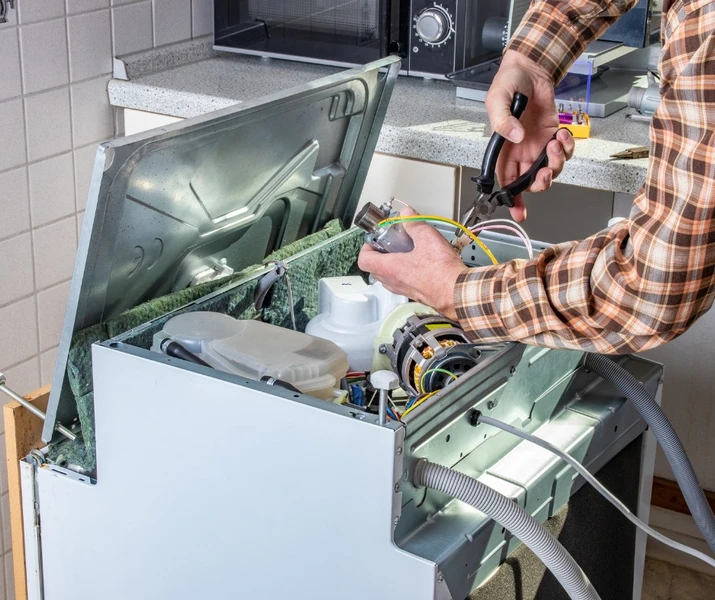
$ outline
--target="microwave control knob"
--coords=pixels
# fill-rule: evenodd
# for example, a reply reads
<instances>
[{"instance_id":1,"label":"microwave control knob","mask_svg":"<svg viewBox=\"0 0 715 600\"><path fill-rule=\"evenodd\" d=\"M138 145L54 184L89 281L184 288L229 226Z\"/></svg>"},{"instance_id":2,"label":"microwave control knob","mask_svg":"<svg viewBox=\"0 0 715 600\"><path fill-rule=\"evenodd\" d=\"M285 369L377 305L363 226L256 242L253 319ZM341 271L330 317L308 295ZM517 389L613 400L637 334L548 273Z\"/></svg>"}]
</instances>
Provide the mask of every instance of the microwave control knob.
<instances>
[{"instance_id":1,"label":"microwave control knob","mask_svg":"<svg viewBox=\"0 0 715 600\"><path fill-rule=\"evenodd\" d=\"M448 12L440 6L436 5L425 10L416 18L414 26L417 34L426 44L435 46L443 43L450 37L452 30L452 20Z\"/></svg>"}]
</instances>

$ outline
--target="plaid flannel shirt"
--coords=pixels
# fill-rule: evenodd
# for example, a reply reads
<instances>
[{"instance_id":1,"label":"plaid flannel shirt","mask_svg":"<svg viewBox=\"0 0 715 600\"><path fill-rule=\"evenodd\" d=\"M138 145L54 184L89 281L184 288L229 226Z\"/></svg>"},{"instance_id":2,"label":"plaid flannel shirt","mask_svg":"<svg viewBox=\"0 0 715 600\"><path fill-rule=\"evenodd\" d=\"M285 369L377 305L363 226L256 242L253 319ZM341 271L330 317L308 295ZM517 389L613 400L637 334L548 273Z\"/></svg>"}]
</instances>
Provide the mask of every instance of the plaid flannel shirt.
<instances>
[{"instance_id":1,"label":"plaid flannel shirt","mask_svg":"<svg viewBox=\"0 0 715 600\"><path fill-rule=\"evenodd\" d=\"M660 70L662 99L650 127L650 157L645 185L636 198L629 218L583 241L555 245L530 261L518 260L492 267L470 269L458 279L455 291L456 314L471 338L485 342L516 341L547 347L579 349L607 354L633 353L660 345L685 332L712 305L715 287L715 2L704 0L674 0L663 17ZM587 45L633 5L636 0L538 0L533 3L509 46L546 68L557 82Z\"/></svg>"}]
</instances>

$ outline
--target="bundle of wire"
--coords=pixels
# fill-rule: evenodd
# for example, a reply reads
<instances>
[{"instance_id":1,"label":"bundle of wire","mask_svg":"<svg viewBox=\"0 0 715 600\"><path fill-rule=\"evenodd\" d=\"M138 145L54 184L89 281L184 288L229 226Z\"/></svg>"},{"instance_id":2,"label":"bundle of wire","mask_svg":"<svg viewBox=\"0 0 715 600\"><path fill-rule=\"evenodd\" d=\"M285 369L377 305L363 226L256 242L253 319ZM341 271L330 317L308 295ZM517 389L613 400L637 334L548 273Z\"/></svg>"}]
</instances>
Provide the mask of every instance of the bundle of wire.
<instances>
[{"instance_id":1,"label":"bundle of wire","mask_svg":"<svg viewBox=\"0 0 715 600\"><path fill-rule=\"evenodd\" d=\"M439 222L451 225L462 231L471 238L474 243L478 245L495 265L499 263L489 249L473 232L454 220L443 217L431 215L414 215L412 216L403 216L391 217L379 222L377 226L388 226L396 223L411 222Z\"/></svg>"},{"instance_id":2,"label":"bundle of wire","mask_svg":"<svg viewBox=\"0 0 715 600\"><path fill-rule=\"evenodd\" d=\"M429 393L418 398L411 399L402 415L402 419L403 418L427 400L442 390L438 390L433 392Z\"/></svg>"},{"instance_id":3,"label":"bundle of wire","mask_svg":"<svg viewBox=\"0 0 715 600\"><path fill-rule=\"evenodd\" d=\"M424 402L442 390L439 389L418 397L411 398L406 405L405 410L402 414L402 419L413 410L419 406ZM453 373L444 369L436 368L432 369L428 369L421 375L419 389L424 392L424 383L425 377L431 373L438 372L447 375L453 379L451 380L456 380L457 376Z\"/></svg>"},{"instance_id":4,"label":"bundle of wire","mask_svg":"<svg viewBox=\"0 0 715 600\"><path fill-rule=\"evenodd\" d=\"M476 234L482 231L507 231L514 234L521 239L531 260L534 256L533 246L528 235L522 227L516 222L505 219L492 219L492 220L481 223L471 228L471 231Z\"/></svg>"},{"instance_id":5,"label":"bundle of wire","mask_svg":"<svg viewBox=\"0 0 715 600\"><path fill-rule=\"evenodd\" d=\"M481 223L470 229L457 222L449 218L432 215L412 215L408 216L403 216L391 217L378 223L379 226L386 226L403 222L436 222L449 224L468 235L477 246L481 248L494 265L498 264L497 259L482 240L477 237L477 233L481 231L497 231L495 230L508 231L514 234L522 240L528 252L529 258L533 258L533 247L528 236L521 226L515 222L505 219L495 219Z\"/></svg>"},{"instance_id":6,"label":"bundle of wire","mask_svg":"<svg viewBox=\"0 0 715 600\"><path fill-rule=\"evenodd\" d=\"M347 373L345 378L348 384L360 382L366 380L367 374L364 372L351 371Z\"/></svg>"},{"instance_id":7,"label":"bundle of wire","mask_svg":"<svg viewBox=\"0 0 715 600\"><path fill-rule=\"evenodd\" d=\"M390 419L397 421L401 421L401 418L397 412L393 409L389 407L387 409L387 414Z\"/></svg>"}]
</instances>

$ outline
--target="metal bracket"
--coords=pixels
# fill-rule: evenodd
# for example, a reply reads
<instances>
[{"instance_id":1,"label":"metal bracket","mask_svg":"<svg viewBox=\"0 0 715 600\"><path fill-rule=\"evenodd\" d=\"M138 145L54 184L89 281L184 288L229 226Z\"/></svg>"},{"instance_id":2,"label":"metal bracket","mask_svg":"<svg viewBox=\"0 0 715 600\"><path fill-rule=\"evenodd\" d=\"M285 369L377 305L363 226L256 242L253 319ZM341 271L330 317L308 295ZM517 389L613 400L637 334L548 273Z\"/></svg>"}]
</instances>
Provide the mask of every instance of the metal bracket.
<instances>
[{"instance_id":1,"label":"metal bracket","mask_svg":"<svg viewBox=\"0 0 715 600\"><path fill-rule=\"evenodd\" d=\"M190 284L190 288L210 281L212 281L229 276L234 273L234 270L228 266L226 258L222 258L215 262L208 268L196 274Z\"/></svg>"},{"instance_id":2,"label":"metal bracket","mask_svg":"<svg viewBox=\"0 0 715 600\"><path fill-rule=\"evenodd\" d=\"M6 17L8 9L15 9L15 0L0 0L0 24L8 22Z\"/></svg>"}]
</instances>

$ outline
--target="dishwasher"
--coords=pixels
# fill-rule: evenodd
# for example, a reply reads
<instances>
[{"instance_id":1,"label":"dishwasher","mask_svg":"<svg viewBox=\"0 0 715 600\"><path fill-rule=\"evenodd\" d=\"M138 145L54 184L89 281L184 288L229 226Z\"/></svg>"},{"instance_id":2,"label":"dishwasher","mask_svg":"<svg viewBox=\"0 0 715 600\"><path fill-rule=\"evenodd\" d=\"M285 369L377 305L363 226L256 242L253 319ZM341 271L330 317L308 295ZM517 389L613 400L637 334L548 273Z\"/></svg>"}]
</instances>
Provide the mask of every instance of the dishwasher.
<instances>
[{"instance_id":1,"label":"dishwasher","mask_svg":"<svg viewBox=\"0 0 715 600\"><path fill-rule=\"evenodd\" d=\"M503 496L562 543L605 599L638 596L646 541L563 460L480 420L485 415L543 438L585 464L637 515L647 511L654 449L645 422L623 394L586 366L583 352L530 347L519 343L480 344L431 308L387 293L356 265L366 232L353 225L365 180L400 66L396 58L388 58L261 99L108 143L98 148L43 435L46 446L20 461L29 598L46 600L248 598L431 600L569 598L556 580L514 534L480 510L415 481L414 472L425 460L477 480ZM663 382L660 364L625 355L614 360L656 398ZM501 262L526 257L518 238L486 231L480 237ZM472 243L461 255L467 265L488 264L483 250ZM72 432L73 441L58 432L58 424Z\"/></svg>"}]
</instances>

